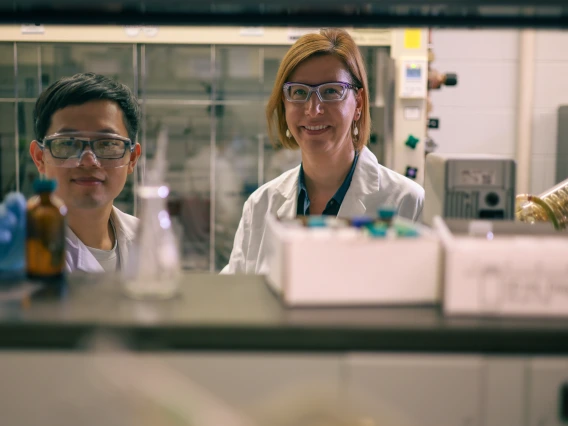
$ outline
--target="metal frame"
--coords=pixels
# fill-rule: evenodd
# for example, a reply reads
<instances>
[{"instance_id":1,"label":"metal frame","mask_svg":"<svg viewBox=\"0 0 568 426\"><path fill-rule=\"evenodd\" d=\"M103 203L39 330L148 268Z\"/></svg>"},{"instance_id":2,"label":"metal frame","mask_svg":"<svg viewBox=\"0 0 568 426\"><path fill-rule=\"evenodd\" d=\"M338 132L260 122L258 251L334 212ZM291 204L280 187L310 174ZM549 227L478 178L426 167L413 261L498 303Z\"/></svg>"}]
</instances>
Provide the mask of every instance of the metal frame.
<instances>
[{"instance_id":1,"label":"metal frame","mask_svg":"<svg viewBox=\"0 0 568 426\"><path fill-rule=\"evenodd\" d=\"M215 243L216 231L215 227L216 211L216 160L216 133L217 124L216 109L212 102L212 106L210 109L210 158L210 186L209 190L210 196L210 236L209 259L209 270L211 273L215 272ZM210 71L212 76L215 76L216 58L216 52L217 46L213 43L210 48ZM217 92L216 79L212 77L211 84L211 100L216 99Z\"/></svg>"},{"instance_id":2,"label":"metal frame","mask_svg":"<svg viewBox=\"0 0 568 426\"><path fill-rule=\"evenodd\" d=\"M350 26L356 21L358 27L383 27L387 28L415 26L472 27L520 27L543 28L568 28L568 17L564 0L365 0L351 0L348 5L339 0L275 0L268 3L264 0L220 0L179 2L174 0L122 0L118 2L106 0L90 4L86 14L83 3L72 0L59 0L55 5L49 0L35 0L22 6L11 0L0 0L0 23L18 23L67 24L74 25L119 23L123 25L195 25L228 26L233 25L248 26L285 26L289 25L313 27L324 26ZM65 13L60 12L64 6Z\"/></svg>"},{"instance_id":3,"label":"metal frame","mask_svg":"<svg viewBox=\"0 0 568 426\"><path fill-rule=\"evenodd\" d=\"M16 41L13 44L14 52L13 50L14 58L14 79L15 83L14 92L14 122L15 126L14 130L15 162L15 189L18 193L20 190L20 169L19 164L20 160L19 151L19 112L18 105L19 89L19 85L17 80L18 76L18 47Z\"/></svg>"},{"instance_id":4,"label":"metal frame","mask_svg":"<svg viewBox=\"0 0 568 426\"><path fill-rule=\"evenodd\" d=\"M133 82L133 89L136 96L139 90L138 60L138 47L136 43L132 43L132 56ZM138 183L138 166L135 166L133 174L133 215L137 217L138 201L137 193ZM134 143L138 142L135 139Z\"/></svg>"},{"instance_id":5,"label":"metal frame","mask_svg":"<svg viewBox=\"0 0 568 426\"><path fill-rule=\"evenodd\" d=\"M258 171L257 178L259 188L264 182L264 166L265 168L264 159L264 145L265 135L259 131L258 134L258 159L259 157L258 166ZM258 68L259 75L259 85L264 88L264 65L265 53L264 48L259 48L259 70Z\"/></svg>"}]
</instances>

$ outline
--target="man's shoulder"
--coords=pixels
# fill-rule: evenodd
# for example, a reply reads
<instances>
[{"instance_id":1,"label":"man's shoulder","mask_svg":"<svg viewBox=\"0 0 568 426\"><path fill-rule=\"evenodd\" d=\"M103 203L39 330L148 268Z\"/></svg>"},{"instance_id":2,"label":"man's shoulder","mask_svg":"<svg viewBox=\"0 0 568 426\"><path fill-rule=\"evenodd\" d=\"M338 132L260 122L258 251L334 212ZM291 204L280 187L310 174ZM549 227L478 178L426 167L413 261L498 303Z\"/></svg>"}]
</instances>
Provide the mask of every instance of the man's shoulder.
<instances>
[{"instance_id":1,"label":"man's shoulder","mask_svg":"<svg viewBox=\"0 0 568 426\"><path fill-rule=\"evenodd\" d=\"M113 205L113 213L122 221L124 221L137 224L140 220L138 218L122 211L117 207Z\"/></svg>"}]
</instances>

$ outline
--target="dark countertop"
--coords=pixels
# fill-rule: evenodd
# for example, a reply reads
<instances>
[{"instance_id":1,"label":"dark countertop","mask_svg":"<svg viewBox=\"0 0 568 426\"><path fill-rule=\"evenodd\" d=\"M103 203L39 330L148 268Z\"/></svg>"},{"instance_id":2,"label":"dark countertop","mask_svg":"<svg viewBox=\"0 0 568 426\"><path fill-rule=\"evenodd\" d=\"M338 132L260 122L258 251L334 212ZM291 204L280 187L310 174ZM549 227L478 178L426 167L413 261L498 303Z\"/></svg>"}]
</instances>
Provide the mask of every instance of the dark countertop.
<instances>
[{"instance_id":1,"label":"dark countertop","mask_svg":"<svg viewBox=\"0 0 568 426\"><path fill-rule=\"evenodd\" d=\"M134 301L123 296L117 283L108 278L96 283L94 278L72 277L69 295L61 301L33 300L28 308L22 308L17 304L0 304L0 349L82 349L94 333L100 332L118 336L132 349L153 351L168 350L212 350L341 352L358 351L429 352L523 354L568 354L568 320L445 318L437 307L285 308L265 284L262 277L248 276L225 276L202 274L187 274L182 277L181 293L177 298L166 301Z\"/></svg>"}]
</instances>

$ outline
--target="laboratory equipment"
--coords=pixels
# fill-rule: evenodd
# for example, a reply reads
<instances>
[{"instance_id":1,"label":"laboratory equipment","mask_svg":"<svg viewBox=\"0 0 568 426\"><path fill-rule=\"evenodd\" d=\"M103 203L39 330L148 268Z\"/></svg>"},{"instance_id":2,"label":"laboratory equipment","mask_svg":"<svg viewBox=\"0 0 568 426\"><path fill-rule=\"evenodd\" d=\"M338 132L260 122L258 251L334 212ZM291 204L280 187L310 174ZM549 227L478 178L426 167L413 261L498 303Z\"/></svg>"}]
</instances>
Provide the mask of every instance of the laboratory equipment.
<instances>
[{"instance_id":1,"label":"laboratory equipment","mask_svg":"<svg viewBox=\"0 0 568 426\"><path fill-rule=\"evenodd\" d=\"M557 129L556 158L556 165L555 182L560 182L568 178L568 105L560 105L558 108L557 120L558 124Z\"/></svg>"},{"instance_id":2,"label":"laboratory equipment","mask_svg":"<svg viewBox=\"0 0 568 426\"><path fill-rule=\"evenodd\" d=\"M325 227L326 225L324 216L312 215L307 217L307 226L314 228L317 227Z\"/></svg>"},{"instance_id":3,"label":"laboratory equipment","mask_svg":"<svg viewBox=\"0 0 568 426\"><path fill-rule=\"evenodd\" d=\"M22 278L25 272L25 249L26 227L26 200L22 193L9 193L2 204L0 204L0 281L5 282L12 279Z\"/></svg>"},{"instance_id":4,"label":"laboratory equipment","mask_svg":"<svg viewBox=\"0 0 568 426\"><path fill-rule=\"evenodd\" d=\"M323 234L341 241L344 235L361 239L369 237L384 237L397 238L416 237L420 236L422 227L404 219L398 221L397 212L397 208L392 206L383 206L377 210L377 217L365 216L356 216L352 218L341 218L330 216L321 215L298 216L294 219L279 219L285 228L290 229L301 227L310 228L311 234L319 237ZM310 231L304 235L309 238ZM351 229L347 232L342 232L347 228Z\"/></svg>"},{"instance_id":5,"label":"laboratory equipment","mask_svg":"<svg viewBox=\"0 0 568 426\"><path fill-rule=\"evenodd\" d=\"M401 58L400 71L400 76L399 94L400 98L425 98L427 94L428 78L428 63L427 59L423 57L411 58L405 57Z\"/></svg>"},{"instance_id":6,"label":"laboratory equipment","mask_svg":"<svg viewBox=\"0 0 568 426\"><path fill-rule=\"evenodd\" d=\"M268 217L266 239L269 241L266 270L267 283L287 306L340 306L427 303L436 303L440 296L440 247L436 236L427 228L399 217L394 218L391 227L377 219L369 217L351 218L345 227L328 226L329 218L318 219L319 226L314 227L295 220L279 220L274 217Z\"/></svg>"},{"instance_id":7,"label":"laboratory equipment","mask_svg":"<svg viewBox=\"0 0 568 426\"><path fill-rule=\"evenodd\" d=\"M427 114L429 115L433 109L431 98L431 91L440 89L443 85L448 86L456 86L458 81L457 74L453 73L447 73L443 74L434 69L431 64L435 61L435 56L432 44L432 29L428 29L428 34L428 85L427 108ZM438 118L429 117L426 131L426 135L424 143L426 154L433 153L438 147L438 145L429 133L429 129L439 129L440 123Z\"/></svg>"},{"instance_id":8,"label":"laboratory equipment","mask_svg":"<svg viewBox=\"0 0 568 426\"><path fill-rule=\"evenodd\" d=\"M27 206L26 259L26 266L28 278L56 284L64 279L65 256L66 239L65 239L67 210L62 201L53 194L57 184L55 180L38 180L34 182L34 191L38 194L30 199ZM49 291L49 285L44 288Z\"/></svg>"},{"instance_id":9,"label":"laboratory equipment","mask_svg":"<svg viewBox=\"0 0 568 426\"><path fill-rule=\"evenodd\" d=\"M568 224L568 179L561 182L537 196L525 194L519 194L516 198L516 209L515 216L517 220L528 223L543 222L551 222L556 230L565 230Z\"/></svg>"},{"instance_id":10,"label":"laboratory equipment","mask_svg":"<svg viewBox=\"0 0 568 426\"><path fill-rule=\"evenodd\" d=\"M379 220L385 223L389 226L393 223L392 222L396 216L398 211L396 207L390 206L384 206L380 208L379 208L377 212L377 213Z\"/></svg>"},{"instance_id":11,"label":"laboratory equipment","mask_svg":"<svg viewBox=\"0 0 568 426\"><path fill-rule=\"evenodd\" d=\"M442 73L430 67L428 74L428 89L431 90L436 89L440 89L443 85L448 86L456 86L458 81L457 74L453 73Z\"/></svg>"},{"instance_id":12,"label":"laboratory equipment","mask_svg":"<svg viewBox=\"0 0 568 426\"><path fill-rule=\"evenodd\" d=\"M489 219L505 219L512 220L514 216L516 164L514 160L503 156L476 154L446 154L432 153L426 156L425 187L425 200L423 214L423 222L429 225L435 216L450 218Z\"/></svg>"},{"instance_id":13,"label":"laboratory equipment","mask_svg":"<svg viewBox=\"0 0 568 426\"><path fill-rule=\"evenodd\" d=\"M356 228L363 228L370 225L374 222L374 219L368 216L355 216L357 217L353 217L350 221L351 225L352 226Z\"/></svg>"},{"instance_id":14,"label":"laboratory equipment","mask_svg":"<svg viewBox=\"0 0 568 426\"><path fill-rule=\"evenodd\" d=\"M459 219L443 219L437 216L434 220L434 227L441 240L444 251L444 312L448 315L536 317L568 316L568 306L566 276L568 265L568 259L565 254L568 250L568 239L554 231L549 225L541 223L531 226L513 221L474 221Z\"/></svg>"},{"instance_id":15,"label":"laboratory equipment","mask_svg":"<svg viewBox=\"0 0 568 426\"><path fill-rule=\"evenodd\" d=\"M127 265L123 268L125 281L124 286L125 293L129 296L138 299L168 299L177 293L180 268L178 245L176 238L172 230L171 222L166 203L166 199L169 193L169 189L164 183L164 174L167 166L165 158L168 141L167 129L162 128L158 136L156 153L152 168L147 172L146 180L138 189L141 207L140 222L134 246L130 251Z\"/></svg>"}]
</instances>

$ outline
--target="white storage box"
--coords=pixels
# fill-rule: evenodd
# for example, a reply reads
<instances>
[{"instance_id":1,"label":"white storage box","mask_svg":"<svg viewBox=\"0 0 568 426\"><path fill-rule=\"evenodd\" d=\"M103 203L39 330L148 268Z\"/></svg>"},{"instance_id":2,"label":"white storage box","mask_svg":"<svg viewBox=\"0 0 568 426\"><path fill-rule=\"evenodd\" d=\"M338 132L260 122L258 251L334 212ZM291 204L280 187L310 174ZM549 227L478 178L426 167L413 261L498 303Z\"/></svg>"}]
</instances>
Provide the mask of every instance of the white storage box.
<instances>
[{"instance_id":1,"label":"white storage box","mask_svg":"<svg viewBox=\"0 0 568 426\"><path fill-rule=\"evenodd\" d=\"M534 317L568 316L568 234L554 231L551 224L538 224L532 225L509 221L487 221L481 222L462 220L445 220L437 216L434 220L434 227L443 244L445 264L444 291L443 301L445 314L451 315L505 316Z\"/></svg>"},{"instance_id":2,"label":"white storage box","mask_svg":"<svg viewBox=\"0 0 568 426\"><path fill-rule=\"evenodd\" d=\"M362 236L338 236L337 231L327 228L291 228L272 217L268 222L268 236L272 244L269 256L269 272L267 282L288 306L337 306L360 305L432 304L440 302L440 259L441 247L435 234L428 228L420 227L422 236L415 238L383 239L366 238Z\"/></svg>"}]
</instances>

